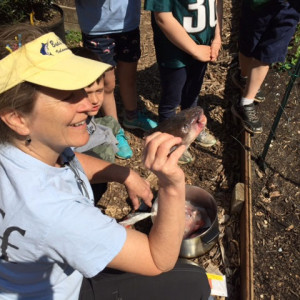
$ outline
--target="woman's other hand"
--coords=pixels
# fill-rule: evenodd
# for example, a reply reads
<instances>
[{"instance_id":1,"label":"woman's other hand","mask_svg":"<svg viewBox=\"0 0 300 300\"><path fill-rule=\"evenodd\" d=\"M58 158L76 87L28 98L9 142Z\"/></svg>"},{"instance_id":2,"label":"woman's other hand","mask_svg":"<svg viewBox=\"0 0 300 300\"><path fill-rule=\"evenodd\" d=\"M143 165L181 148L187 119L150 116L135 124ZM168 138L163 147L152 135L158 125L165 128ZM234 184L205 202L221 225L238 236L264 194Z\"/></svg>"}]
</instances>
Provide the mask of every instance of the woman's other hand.
<instances>
[{"instance_id":1,"label":"woman's other hand","mask_svg":"<svg viewBox=\"0 0 300 300\"><path fill-rule=\"evenodd\" d=\"M125 180L124 184L127 190L128 195L132 202L134 209L136 210L139 208L140 204L139 198L141 198L144 202L144 203L150 207L152 206L152 202L153 196L150 186L150 183L144 179L138 174L134 171L130 170L129 176Z\"/></svg>"}]
</instances>

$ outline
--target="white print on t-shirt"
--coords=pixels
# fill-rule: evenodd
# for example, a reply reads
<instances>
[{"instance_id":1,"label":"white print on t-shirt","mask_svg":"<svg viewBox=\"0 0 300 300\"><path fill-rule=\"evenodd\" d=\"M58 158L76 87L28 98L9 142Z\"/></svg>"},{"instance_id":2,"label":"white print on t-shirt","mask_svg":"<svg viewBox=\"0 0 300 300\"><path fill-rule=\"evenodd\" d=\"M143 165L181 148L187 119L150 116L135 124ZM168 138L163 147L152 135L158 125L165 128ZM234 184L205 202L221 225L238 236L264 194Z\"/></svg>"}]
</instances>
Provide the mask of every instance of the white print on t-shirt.
<instances>
[{"instance_id":1,"label":"white print on t-shirt","mask_svg":"<svg viewBox=\"0 0 300 300\"><path fill-rule=\"evenodd\" d=\"M9 261L9 258L6 251L8 247L9 246L18 250L19 249L17 246L10 243L9 242L9 237L11 233L16 231L20 234L24 236L25 234L25 230L15 226L10 226L12 227L8 227L4 232L2 238L0 235L0 239L2 240L1 246L1 250L2 256L1 254L0 259L2 259L6 261ZM0 213L2 217L3 220L5 216L5 212L1 209L0 208Z\"/></svg>"},{"instance_id":2,"label":"white print on t-shirt","mask_svg":"<svg viewBox=\"0 0 300 300\"><path fill-rule=\"evenodd\" d=\"M189 4L188 7L189 10L196 10L197 12L197 22L194 22L193 17L183 17L183 26L188 33L191 33L200 32L204 30L206 26L206 6L203 4L207 1L205 0L197 0L197 2L192 4ZM215 27L216 23L215 4L215 0L208 0L209 6L209 26L211 27ZM193 27L193 24L197 25Z\"/></svg>"}]
</instances>

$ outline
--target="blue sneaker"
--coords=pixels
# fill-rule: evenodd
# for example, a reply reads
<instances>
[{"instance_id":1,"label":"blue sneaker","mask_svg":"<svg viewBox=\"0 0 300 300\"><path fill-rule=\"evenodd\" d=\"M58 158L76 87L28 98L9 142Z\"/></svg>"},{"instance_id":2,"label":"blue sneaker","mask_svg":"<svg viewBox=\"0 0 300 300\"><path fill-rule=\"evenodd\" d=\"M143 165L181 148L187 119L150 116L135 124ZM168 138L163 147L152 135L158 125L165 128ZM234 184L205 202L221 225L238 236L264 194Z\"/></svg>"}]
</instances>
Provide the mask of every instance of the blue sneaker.
<instances>
[{"instance_id":1,"label":"blue sneaker","mask_svg":"<svg viewBox=\"0 0 300 300\"><path fill-rule=\"evenodd\" d=\"M133 153L127 141L128 139L125 135L124 130L125 129L121 128L116 136L116 138L118 141L118 146L119 150L116 154L117 157L121 159L128 159L132 157L133 155Z\"/></svg>"},{"instance_id":2,"label":"blue sneaker","mask_svg":"<svg viewBox=\"0 0 300 300\"><path fill-rule=\"evenodd\" d=\"M144 131L148 131L158 126L157 122L156 122L152 120L142 113L140 112L138 112L138 116L137 118L132 120L128 120L124 114L123 125L125 128L134 129L140 129Z\"/></svg>"}]
</instances>

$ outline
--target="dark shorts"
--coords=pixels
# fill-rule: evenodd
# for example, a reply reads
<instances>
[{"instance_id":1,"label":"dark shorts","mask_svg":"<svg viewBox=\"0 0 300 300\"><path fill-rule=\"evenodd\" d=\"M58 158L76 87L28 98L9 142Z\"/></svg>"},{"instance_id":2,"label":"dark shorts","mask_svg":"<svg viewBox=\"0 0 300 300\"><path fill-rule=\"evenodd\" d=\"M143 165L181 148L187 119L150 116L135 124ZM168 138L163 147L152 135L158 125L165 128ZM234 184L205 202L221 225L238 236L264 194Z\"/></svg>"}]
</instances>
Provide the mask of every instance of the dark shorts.
<instances>
[{"instance_id":1,"label":"dark shorts","mask_svg":"<svg viewBox=\"0 0 300 300\"><path fill-rule=\"evenodd\" d=\"M82 32L83 43L84 47L88 48L97 54L98 54L102 61L109 64L115 66L118 61L129 62L137 62L141 56L140 41L140 32L139 28L132 31L119 33L100 35L87 35Z\"/></svg>"},{"instance_id":2,"label":"dark shorts","mask_svg":"<svg viewBox=\"0 0 300 300\"><path fill-rule=\"evenodd\" d=\"M281 2L273 1L258 10L252 10L247 4L245 0L242 9L239 39L239 49L242 54L248 57L252 57L265 63L269 64L277 62L284 62L286 55L288 46L295 32L300 17L300 13L292 6L287 2Z\"/></svg>"},{"instance_id":3,"label":"dark shorts","mask_svg":"<svg viewBox=\"0 0 300 300\"><path fill-rule=\"evenodd\" d=\"M167 300L207 300L210 294L210 286L204 269L200 267L178 262L173 270L169 271L157 276L146 276L109 269L106 269L93 278L88 279L84 278L81 288L79 300L95 300L99 299L112 300L118 299L131 300L154 300L158 299Z\"/></svg>"}]
</instances>

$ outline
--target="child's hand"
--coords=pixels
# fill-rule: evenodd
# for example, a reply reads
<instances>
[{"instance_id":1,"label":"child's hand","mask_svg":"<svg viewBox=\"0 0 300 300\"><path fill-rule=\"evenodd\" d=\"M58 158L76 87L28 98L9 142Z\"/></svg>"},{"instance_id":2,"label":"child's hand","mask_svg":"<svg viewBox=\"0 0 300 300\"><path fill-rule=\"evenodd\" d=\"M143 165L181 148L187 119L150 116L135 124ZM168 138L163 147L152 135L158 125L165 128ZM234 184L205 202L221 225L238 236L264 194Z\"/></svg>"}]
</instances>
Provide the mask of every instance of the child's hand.
<instances>
[{"instance_id":1,"label":"child's hand","mask_svg":"<svg viewBox=\"0 0 300 300\"><path fill-rule=\"evenodd\" d=\"M217 60L219 53L219 52L221 48L221 41L216 41L214 40L211 45L211 62L215 62Z\"/></svg>"},{"instance_id":2,"label":"child's hand","mask_svg":"<svg viewBox=\"0 0 300 300\"><path fill-rule=\"evenodd\" d=\"M197 45L195 49L197 50L195 52L194 50L193 58L195 59L203 62L207 62L211 61L211 48L210 46L202 45Z\"/></svg>"}]
</instances>

